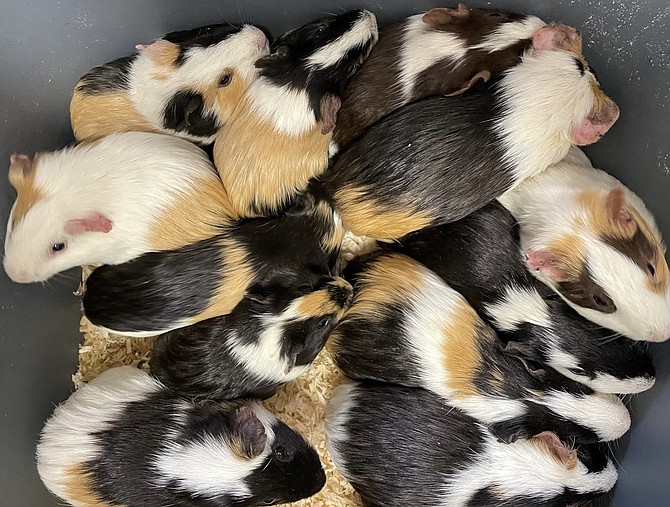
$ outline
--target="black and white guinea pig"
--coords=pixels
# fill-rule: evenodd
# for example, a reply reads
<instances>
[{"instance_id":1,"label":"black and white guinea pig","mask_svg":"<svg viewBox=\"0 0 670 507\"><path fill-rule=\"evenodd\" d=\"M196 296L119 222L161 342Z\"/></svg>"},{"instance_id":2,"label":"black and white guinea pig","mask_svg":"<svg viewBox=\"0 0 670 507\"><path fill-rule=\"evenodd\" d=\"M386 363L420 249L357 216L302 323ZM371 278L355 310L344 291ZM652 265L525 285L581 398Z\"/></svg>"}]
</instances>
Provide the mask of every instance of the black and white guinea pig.
<instances>
[{"instance_id":1,"label":"black and white guinea pig","mask_svg":"<svg viewBox=\"0 0 670 507\"><path fill-rule=\"evenodd\" d=\"M307 192L294 201L293 206L282 216L244 220L223 228L217 236L171 251L147 253L124 264L100 266L87 279L83 302L84 315L94 324L126 335L144 336L157 334L230 313L254 283L271 278L276 271L288 272L291 285L312 284L315 274L328 274L341 242L342 230L336 222L332 208L322 196Z\"/></svg>"},{"instance_id":2,"label":"black and white guinea pig","mask_svg":"<svg viewBox=\"0 0 670 507\"><path fill-rule=\"evenodd\" d=\"M510 351L461 295L423 265L402 254L390 253L373 256L364 261L351 263L344 273L355 286L354 302L331 336L328 347L337 365L348 377L359 380L369 379L431 390L456 407L485 424L503 441L511 441L547 430L556 432L561 438L589 442L615 440L630 428L630 415L619 398L611 394L597 393L549 368L537 366L516 351Z\"/></svg>"},{"instance_id":3,"label":"black and white guinea pig","mask_svg":"<svg viewBox=\"0 0 670 507\"><path fill-rule=\"evenodd\" d=\"M382 30L379 41L346 89L333 138L338 150L343 150L359 135L381 118L407 104L426 97L441 95L456 95L464 92L480 81L486 81L519 62L523 52L531 45L534 32L546 25L540 18L510 12L485 9L471 9L461 4L456 8L434 8L424 13L411 16L397 24Z\"/></svg>"},{"instance_id":4,"label":"black and white guinea pig","mask_svg":"<svg viewBox=\"0 0 670 507\"><path fill-rule=\"evenodd\" d=\"M337 115L346 84L368 54L377 39L377 25L375 15L366 10L353 10L338 15L323 18L286 33L273 43L271 55L258 59L259 77L249 88L230 120L229 128L221 130L214 145L214 162L229 193L237 213L245 217L271 215L284 206L294 195L307 187L310 179L321 174L328 165L329 147Z\"/></svg>"},{"instance_id":5,"label":"black and white guinea pig","mask_svg":"<svg viewBox=\"0 0 670 507\"><path fill-rule=\"evenodd\" d=\"M408 105L378 121L335 159L323 181L345 226L356 235L382 240L392 240L424 227L454 221L485 205L522 181L563 158L573 143L588 144L595 142L613 125L619 114L619 108L599 87L581 52L581 38L574 29L563 25L548 25L535 31L531 48L522 55L521 62L504 72L501 79L489 86L455 97L433 97Z\"/></svg>"},{"instance_id":6,"label":"black and white guinea pig","mask_svg":"<svg viewBox=\"0 0 670 507\"><path fill-rule=\"evenodd\" d=\"M12 155L8 178L18 194L7 223L4 259L4 269L13 281L21 283L44 281L59 272L78 266L92 264L120 264L149 251L171 250L216 235L220 227L232 222L232 212L226 192L205 152L186 140L166 135L142 132L114 133L94 143L85 143L53 152L37 153L33 159L26 155Z\"/></svg>"},{"instance_id":7,"label":"black and white guinea pig","mask_svg":"<svg viewBox=\"0 0 670 507\"><path fill-rule=\"evenodd\" d=\"M53 494L77 507L124 505L130 507L163 507L169 505L208 507L272 505L294 501L314 495L325 485L325 475L316 452L307 441L255 401L240 401L196 403L179 397L150 375L132 367L120 367L108 370L81 388L55 410L43 429L37 448L37 468L42 481Z\"/></svg>"},{"instance_id":8,"label":"black and white guinea pig","mask_svg":"<svg viewBox=\"0 0 670 507\"><path fill-rule=\"evenodd\" d=\"M597 444L578 445L575 449L567 447L552 432L542 432L528 439L522 439L510 444L501 443L484 426L429 391L418 389L364 382L343 384L336 389L327 409L326 426L328 450L337 468L360 494L367 507L433 507L438 504L453 507L487 507L496 506L525 507L561 507L605 494L613 488L618 477L614 464Z\"/></svg>"},{"instance_id":9,"label":"black and white guinea pig","mask_svg":"<svg viewBox=\"0 0 670 507\"><path fill-rule=\"evenodd\" d=\"M81 78L74 91L70 106L70 117L75 138L79 141L96 139L117 131L150 131L174 134L195 142L205 144L213 142L217 132L227 121L248 87L256 77L255 60L269 53L269 41L262 30L252 25L219 24L170 33L148 45L138 45L136 55L118 59L92 69Z\"/></svg>"},{"instance_id":10,"label":"black and white guinea pig","mask_svg":"<svg viewBox=\"0 0 670 507\"><path fill-rule=\"evenodd\" d=\"M297 286L277 275L265 283L252 286L245 297L230 314L209 319L184 328L174 330L158 337L153 347L150 363L151 373L174 392L184 396L207 399L231 399L241 397L265 398L271 396L284 384L303 374L322 349L332 330L342 317L351 302L353 291L351 285L342 278L318 277Z\"/></svg>"},{"instance_id":11,"label":"black and white guinea pig","mask_svg":"<svg viewBox=\"0 0 670 507\"><path fill-rule=\"evenodd\" d=\"M662 237L653 217L640 198L609 174L594 168L581 150L574 148L565 159L501 197L501 201L519 221L521 246L526 256L528 268L541 280L555 290L569 305L586 318L636 340L660 342L670 339L670 276Z\"/></svg>"},{"instance_id":12,"label":"black and white guinea pig","mask_svg":"<svg viewBox=\"0 0 670 507\"><path fill-rule=\"evenodd\" d=\"M514 348L530 360L547 365L561 373L600 392L628 394L641 392L652 387L655 381L655 370L650 352L644 344L619 336L615 332L593 323L580 315L527 271L522 254L514 218L499 202L494 202L455 222L418 231L385 248L402 252L422 263L463 295L485 321L491 325L510 350Z\"/></svg>"}]
</instances>

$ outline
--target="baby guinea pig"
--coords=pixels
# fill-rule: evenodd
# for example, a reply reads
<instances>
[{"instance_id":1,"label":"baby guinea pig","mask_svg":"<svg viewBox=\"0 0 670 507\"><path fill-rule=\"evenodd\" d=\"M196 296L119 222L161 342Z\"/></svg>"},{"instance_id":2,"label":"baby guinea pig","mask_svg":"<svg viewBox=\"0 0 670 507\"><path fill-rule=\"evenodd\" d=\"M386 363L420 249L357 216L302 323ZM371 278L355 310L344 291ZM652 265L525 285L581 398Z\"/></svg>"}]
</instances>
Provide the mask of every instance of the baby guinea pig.
<instances>
[{"instance_id":1,"label":"baby guinea pig","mask_svg":"<svg viewBox=\"0 0 670 507\"><path fill-rule=\"evenodd\" d=\"M70 113L73 132L78 141L93 140L117 131L149 131L173 134L201 144L211 143L220 127L226 124L247 88L256 77L255 61L269 52L268 40L262 30L252 25L219 24L170 33L148 45L137 45L137 55L122 58L94 68L82 77L76 86L70 105Z\"/></svg>"},{"instance_id":2,"label":"baby guinea pig","mask_svg":"<svg viewBox=\"0 0 670 507\"><path fill-rule=\"evenodd\" d=\"M221 130L214 147L214 162L231 197L236 212L245 217L271 215L281 208L296 194L306 188L310 179L321 174L327 168L330 142L345 85L364 60L377 39L377 26L375 16L369 11L353 10L334 16L328 16L288 32L274 42L272 54L257 61L260 76L250 87L230 120L229 128Z\"/></svg>"},{"instance_id":3,"label":"baby guinea pig","mask_svg":"<svg viewBox=\"0 0 670 507\"><path fill-rule=\"evenodd\" d=\"M534 32L532 45L522 56L520 63L505 71L501 79L490 86L455 97L434 97L410 104L385 117L371 127L338 156L323 179L326 189L333 197L335 207L345 226L357 235L390 241L422 228L457 220L485 205L522 181L563 158L572 144L589 144L598 140L619 117L618 107L599 87L581 52L581 39L573 28L562 25L548 25Z\"/></svg>"},{"instance_id":4,"label":"baby guinea pig","mask_svg":"<svg viewBox=\"0 0 670 507\"><path fill-rule=\"evenodd\" d=\"M527 358L555 369L559 372L600 392L629 394L641 392L652 387L655 381L655 369L648 347L595 324L578 314L564 301L530 274L526 268L520 246L514 217L499 203L494 202L455 222L418 231L400 240L398 245L387 245L386 249L402 252L424 264L464 297L487 323L494 327L509 349L516 349Z\"/></svg>"},{"instance_id":5,"label":"baby guinea pig","mask_svg":"<svg viewBox=\"0 0 670 507\"><path fill-rule=\"evenodd\" d=\"M94 324L123 334L139 336L154 335L231 312L254 283L264 280L277 270L284 270L290 274L290 283L298 286L313 281L313 273L328 275L342 239L342 229L336 222L332 208L319 194L305 193L295 200L293 206L283 216L243 220L222 228L217 236L171 251L147 253L124 264L100 266L87 279L83 302L84 315Z\"/></svg>"},{"instance_id":6,"label":"baby guinea pig","mask_svg":"<svg viewBox=\"0 0 670 507\"><path fill-rule=\"evenodd\" d=\"M315 275L300 286L293 285L279 274L262 284L255 284L230 314L206 320L159 336L153 348L150 363L151 372L166 386L182 396L209 399L229 399L241 397L265 398L274 394L283 384L296 378L306 370L322 349L332 330L342 317L351 300L353 291L351 285L343 279Z\"/></svg>"},{"instance_id":7,"label":"baby guinea pig","mask_svg":"<svg viewBox=\"0 0 670 507\"><path fill-rule=\"evenodd\" d=\"M581 150L574 148L565 159L502 197L500 201L510 210L520 224L520 239L528 267L539 279L554 289L569 305L586 318L636 340L660 342L670 339L670 289L668 265L665 258L665 247L654 219L640 198L607 173L594 168Z\"/></svg>"},{"instance_id":8,"label":"baby guinea pig","mask_svg":"<svg viewBox=\"0 0 670 507\"><path fill-rule=\"evenodd\" d=\"M43 429L37 448L37 468L42 481L53 494L77 507L124 505L130 507L198 506L203 507L272 505L307 498L320 490L325 483L325 475L316 452L308 442L255 401L212 402L196 403L177 396L150 375L134 368L126 366L108 370L81 388L55 410Z\"/></svg>"},{"instance_id":9,"label":"baby guinea pig","mask_svg":"<svg viewBox=\"0 0 670 507\"><path fill-rule=\"evenodd\" d=\"M375 380L431 390L456 407L485 424L501 439L508 442L546 430L554 431L563 439L575 438L584 442L617 439L630 427L630 416L619 398L611 394L597 393L549 368L538 367L515 350L510 352L463 298L427 268L404 255L392 253L374 256L361 263L354 261L345 272L355 287L354 302L331 336L328 346L338 367L350 378Z\"/></svg>"},{"instance_id":10,"label":"baby guinea pig","mask_svg":"<svg viewBox=\"0 0 670 507\"><path fill-rule=\"evenodd\" d=\"M531 45L533 33L546 24L540 18L508 12L483 9L471 9L459 3L458 8L434 8L422 14L413 15L381 32L379 41L346 89L333 138L339 150L343 150L358 136L382 117L409 103L427 97L441 95L456 95L462 93L480 81L486 81L519 62L522 52Z\"/></svg>"},{"instance_id":11,"label":"baby guinea pig","mask_svg":"<svg viewBox=\"0 0 670 507\"><path fill-rule=\"evenodd\" d=\"M87 264L116 264L125 262L146 252L174 249L213 236L219 232L219 227L231 222L231 212L227 195L212 165L203 151L188 141L171 136L140 132L115 133L94 143L81 144L53 152L38 153L32 160L26 155L12 155L8 179L18 194L9 217L5 244L4 267L11 280L21 283L44 281L60 271Z\"/></svg>"},{"instance_id":12,"label":"baby guinea pig","mask_svg":"<svg viewBox=\"0 0 670 507\"><path fill-rule=\"evenodd\" d=\"M431 392L417 389L365 382L343 384L337 388L327 410L326 427L328 450L337 468L362 496L365 505L371 507L432 507L437 506L466 507L561 507L600 496L612 489L618 477L614 464L597 445L579 445L574 449L565 446L553 433L545 432L510 444L500 443L485 427Z\"/></svg>"}]
</instances>

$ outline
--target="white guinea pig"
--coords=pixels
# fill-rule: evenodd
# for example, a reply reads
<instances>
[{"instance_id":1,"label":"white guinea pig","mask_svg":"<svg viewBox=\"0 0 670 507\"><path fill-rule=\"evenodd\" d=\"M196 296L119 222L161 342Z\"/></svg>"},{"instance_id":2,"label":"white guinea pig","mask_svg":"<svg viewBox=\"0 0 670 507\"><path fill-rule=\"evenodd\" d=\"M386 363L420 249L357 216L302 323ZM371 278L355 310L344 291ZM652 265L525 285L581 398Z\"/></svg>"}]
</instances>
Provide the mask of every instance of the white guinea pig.
<instances>
[{"instance_id":1,"label":"white guinea pig","mask_svg":"<svg viewBox=\"0 0 670 507\"><path fill-rule=\"evenodd\" d=\"M216 235L219 227L231 221L227 195L210 161L202 150L188 141L171 136L138 132L113 134L93 143L82 144L54 152L38 153L32 161L27 155L12 155L8 179L18 194L9 216L5 245L4 267L11 280L20 283L44 281L60 271L85 264L116 264L125 262L145 252L173 249Z\"/></svg>"},{"instance_id":2,"label":"white guinea pig","mask_svg":"<svg viewBox=\"0 0 670 507\"><path fill-rule=\"evenodd\" d=\"M565 159L501 197L500 202L511 211L520 224L520 240L529 268L537 277L561 295L569 305L586 318L636 340L660 342L670 339L670 277L661 235L653 217L640 198L609 174L594 168L580 149L574 147Z\"/></svg>"}]
</instances>

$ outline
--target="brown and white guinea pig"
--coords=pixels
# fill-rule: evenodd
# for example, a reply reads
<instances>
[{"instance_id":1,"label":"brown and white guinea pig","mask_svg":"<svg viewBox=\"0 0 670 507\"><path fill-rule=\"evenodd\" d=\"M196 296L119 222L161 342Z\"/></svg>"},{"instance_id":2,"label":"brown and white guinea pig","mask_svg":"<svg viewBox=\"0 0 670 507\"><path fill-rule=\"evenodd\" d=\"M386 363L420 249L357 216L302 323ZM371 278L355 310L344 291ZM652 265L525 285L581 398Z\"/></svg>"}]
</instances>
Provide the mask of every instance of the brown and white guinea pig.
<instances>
[{"instance_id":1,"label":"brown and white guinea pig","mask_svg":"<svg viewBox=\"0 0 670 507\"><path fill-rule=\"evenodd\" d=\"M74 91L70 106L71 123L75 137L78 141L97 139L113 132L126 131L149 131L173 134L201 144L211 143L220 127L226 123L246 90L256 77L255 61L269 52L269 42L263 31L252 25L216 24L190 30L172 32L148 45L137 45L137 55L122 58L93 68L80 79Z\"/></svg>"},{"instance_id":2,"label":"brown and white guinea pig","mask_svg":"<svg viewBox=\"0 0 670 507\"><path fill-rule=\"evenodd\" d=\"M433 507L437 505L453 507L561 507L600 496L611 490L619 476L613 463L598 444L579 445L575 448L568 447L552 432L542 432L528 439L522 439L510 444L501 443L481 424L434 394L424 390L365 382L343 384L337 388L327 410L326 427L328 450L337 468L361 495L365 505L372 507Z\"/></svg>"},{"instance_id":3,"label":"brown and white guinea pig","mask_svg":"<svg viewBox=\"0 0 670 507\"><path fill-rule=\"evenodd\" d=\"M42 481L52 493L76 507L123 505L129 507L197 506L202 507L274 505L306 498L318 492L325 483L325 475L316 451L306 440L255 401L195 402L177 396L152 376L135 368L127 366L108 370L81 388L55 410L43 429L37 448L37 468Z\"/></svg>"},{"instance_id":4,"label":"brown and white guinea pig","mask_svg":"<svg viewBox=\"0 0 670 507\"><path fill-rule=\"evenodd\" d=\"M378 121L338 156L323 179L345 226L355 234L383 240L395 239L422 228L456 220L485 205L522 181L563 158L572 144L588 144L597 141L619 117L618 107L600 89L581 52L581 39L574 29L563 25L548 25L535 32L531 46L523 55L520 63L504 72L500 80L482 89L472 90L458 97L433 97L410 104Z\"/></svg>"},{"instance_id":5,"label":"brown and white guinea pig","mask_svg":"<svg viewBox=\"0 0 670 507\"><path fill-rule=\"evenodd\" d=\"M421 262L462 295L487 323L493 327L509 349L523 350L524 357L545 365L600 392L628 394L643 392L655 384L655 369L651 355L646 344L628 339L581 316L551 290L533 277L526 267L519 243L517 224L513 216L499 202L495 201L455 222L418 231L401 239L398 244L385 244L384 249L399 251Z\"/></svg>"},{"instance_id":6,"label":"brown and white guinea pig","mask_svg":"<svg viewBox=\"0 0 670 507\"><path fill-rule=\"evenodd\" d=\"M267 283L252 286L245 297L230 314L206 320L159 336L153 347L150 363L151 373L178 395L207 399L231 399L241 397L265 398L271 396L284 384L303 374L322 349L332 330L342 317L351 302L353 291L351 285L342 278L321 277L299 286L275 277Z\"/></svg>"},{"instance_id":7,"label":"brown and white guinea pig","mask_svg":"<svg viewBox=\"0 0 670 507\"><path fill-rule=\"evenodd\" d=\"M545 25L538 17L486 9L470 9L460 3L458 8L434 8L424 13L411 16L400 23L382 30L379 41L346 89L333 137L338 149L343 150L359 135L381 118L407 104L426 97L441 95L459 95L480 81L486 81L519 62L522 52L531 46L533 33Z\"/></svg>"},{"instance_id":8,"label":"brown and white guinea pig","mask_svg":"<svg viewBox=\"0 0 670 507\"><path fill-rule=\"evenodd\" d=\"M654 219L640 198L609 174L594 168L581 150L574 148L566 159L499 199L519 221L521 246L526 256L528 268L542 281L554 289L569 305L586 318L636 340L660 342L670 339L670 277L661 235Z\"/></svg>"},{"instance_id":9,"label":"brown and white guinea pig","mask_svg":"<svg viewBox=\"0 0 670 507\"><path fill-rule=\"evenodd\" d=\"M347 377L359 380L367 379L429 389L469 415L488 425L501 440L508 442L546 430L554 431L563 438L586 442L609 441L621 437L630 428L630 415L619 398L611 394L597 393L547 367L539 367L515 351L511 353L462 296L424 266L402 254L390 253L375 256L357 265L356 260L345 272L355 286L354 301L343 319L332 334L328 346L337 365Z\"/></svg>"},{"instance_id":10,"label":"brown and white guinea pig","mask_svg":"<svg viewBox=\"0 0 670 507\"><path fill-rule=\"evenodd\" d=\"M260 76L250 87L232 116L228 128L221 131L214 144L214 162L229 193L236 212L245 217L273 214L290 200L293 195L306 188L310 179L321 174L327 168L331 138L345 85L362 63L377 39L377 25L375 17L370 11L352 10L336 16L328 16L288 32L273 43L273 52L256 63Z\"/></svg>"},{"instance_id":11,"label":"brown and white guinea pig","mask_svg":"<svg viewBox=\"0 0 670 507\"><path fill-rule=\"evenodd\" d=\"M172 251L147 253L124 264L100 266L87 278L83 302L83 311L93 324L121 333L142 336L157 334L229 313L235 308L253 284L271 279L279 272L285 275L284 281L296 286L313 284L320 274L328 274L341 240L341 230L335 222L333 211L328 202L308 192L302 195L293 205L302 209L299 213L288 212L282 216L245 220L223 228L219 235Z\"/></svg>"},{"instance_id":12,"label":"brown and white guinea pig","mask_svg":"<svg viewBox=\"0 0 670 507\"><path fill-rule=\"evenodd\" d=\"M5 244L4 267L11 280L21 283L44 281L59 272L77 266L89 264L116 264L125 262L145 252L172 249L218 234L220 226L230 223L231 212L226 192L206 154L190 142L172 136L140 132L115 133L94 143L82 144L53 152L38 153L33 160L26 155L12 155L8 179L18 194L9 216Z\"/></svg>"}]
</instances>

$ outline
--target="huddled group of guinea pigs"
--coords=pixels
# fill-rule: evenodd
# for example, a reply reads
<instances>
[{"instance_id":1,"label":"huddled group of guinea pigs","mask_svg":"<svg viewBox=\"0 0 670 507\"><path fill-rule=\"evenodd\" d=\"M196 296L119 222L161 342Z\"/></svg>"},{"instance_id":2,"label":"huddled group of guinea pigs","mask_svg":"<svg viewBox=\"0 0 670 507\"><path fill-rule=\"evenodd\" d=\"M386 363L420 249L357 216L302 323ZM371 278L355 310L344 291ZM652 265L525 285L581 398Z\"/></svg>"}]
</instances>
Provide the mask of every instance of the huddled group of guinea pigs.
<instances>
[{"instance_id":1,"label":"huddled group of guinea pigs","mask_svg":"<svg viewBox=\"0 0 670 507\"><path fill-rule=\"evenodd\" d=\"M595 168L577 146L597 142L620 116L583 57L581 36L575 29L532 16L461 6L416 14L378 33L374 14L358 9L314 21L270 41L266 30L250 25L213 25L166 35L131 55L91 69L76 85L69 110L77 145L54 152L12 156L8 178L18 193L8 223L3 267L14 282L38 282L75 266L98 265L85 282L82 311L94 325L130 336L158 336L150 362L151 375L131 366L109 369L61 404L45 426L37 450L38 473L51 492L75 506L195 507L272 505L307 498L322 489L326 477L312 445L258 403L304 372L325 346L349 381L336 388L326 419L328 447L335 464L368 506L559 506L588 504L612 489L618 477L607 444L629 430L630 415L618 395L643 392L655 383L655 369L646 343L670 338L670 286L664 246L655 221L641 200L612 176ZM367 247L343 263L342 244L351 238Z\"/></svg>"}]
</instances>

